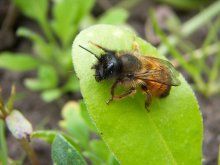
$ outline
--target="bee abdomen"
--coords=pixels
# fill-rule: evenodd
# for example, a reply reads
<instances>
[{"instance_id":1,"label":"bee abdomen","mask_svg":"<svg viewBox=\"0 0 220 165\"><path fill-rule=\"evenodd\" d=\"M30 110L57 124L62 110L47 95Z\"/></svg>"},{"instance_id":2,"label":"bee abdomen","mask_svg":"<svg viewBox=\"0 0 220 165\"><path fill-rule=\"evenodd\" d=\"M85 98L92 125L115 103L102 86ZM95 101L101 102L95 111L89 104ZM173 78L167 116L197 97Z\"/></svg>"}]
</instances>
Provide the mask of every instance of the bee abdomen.
<instances>
[{"instance_id":1,"label":"bee abdomen","mask_svg":"<svg viewBox=\"0 0 220 165\"><path fill-rule=\"evenodd\" d=\"M164 91L161 93L160 98L163 98L169 95L171 87L172 86L167 85L163 85L164 87Z\"/></svg>"},{"instance_id":2,"label":"bee abdomen","mask_svg":"<svg viewBox=\"0 0 220 165\"><path fill-rule=\"evenodd\" d=\"M143 88L141 89L150 91L151 95L157 97L163 98L169 95L169 94L171 87L170 85L161 84L156 82L146 82L147 86L147 88Z\"/></svg>"}]
</instances>

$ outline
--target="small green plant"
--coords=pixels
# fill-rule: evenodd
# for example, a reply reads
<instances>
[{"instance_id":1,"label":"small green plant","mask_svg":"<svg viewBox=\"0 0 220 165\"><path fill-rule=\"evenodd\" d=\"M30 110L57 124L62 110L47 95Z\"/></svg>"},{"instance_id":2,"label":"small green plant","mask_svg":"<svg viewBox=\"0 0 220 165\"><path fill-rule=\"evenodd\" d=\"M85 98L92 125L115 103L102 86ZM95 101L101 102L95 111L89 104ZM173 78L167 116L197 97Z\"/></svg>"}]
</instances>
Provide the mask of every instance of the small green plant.
<instances>
[{"instance_id":1,"label":"small green plant","mask_svg":"<svg viewBox=\"0 0 220 165\"><path fill-rule=\"evenodd\" d=\"M176 65L184 69L193 80L193 87L199 92L208 97L216 94L220 93L220 81L219 77L220 63L220 58L219 39L218 35L220 24L220 14L219 16L220 8L220 4L218 0L205 10L198 14L194 17L182 25L180 24L176 26L176 29L171 29L171 36L167 37L167 36L162 30L159 26L154 15L156 14L153 11L150 13L156 34L160 37L161 41L161 45L159 46L159 50L162 54L166 55L169 53L175 61ZM209 30L204 40L199 48L195 48L199 46L197 46L188 39L185 38L189 37L193 32L206 24ZM217 17L214 19L212 18Z\"/></svg>"},{"instance_id":2,"label":"small green plant","mask_svg":"<svg viewBox=\"0 0 220 165\"><path fill-rule=\"evenodd\" d=\"M73 44L73 61L76 73L80 80L80 87L90 115L104 141L105 142L121 164L201 164L202 156L202 119L196 99L191 89L182 76L180 76L181 84L179 87L173 87L169 96L164 99L154 99L148 113L143 105L145 98L139 91L133 98L127 98L120 101L116 101L107 106L106 102L110 96L110 87L113 81L104 81L98 84L95 80L93 71L90 67L95 63L96 59L88 52L83 50L78 46L81 45L90 49L97 54L101 54L101 50L100 52L89 44L89 41L94 41L99 44L112 50L132 50L132 44L134 40L139 44L142 55L150 55L160 57L156 49L148 43L137 37L130 30L108 25L98 25L89 28L81 32L76 38Z\"/></svg>"},{"instance_id":3,"label":"small green plant","mask_svg":"<svg viewBox=\"0 0 220 165\"><path fill-rule=\"evenodd\" d=\"M49 102L58 98L68 92L75 92L79 90L78 80L73 73L71 54L71 43L74 38L80 29L95 23L123 24L126 20L128 16L128 12L119 8L112 8L97 19L97 20L92 17L90 13L95 1L91 0L82 1L80 0L53 0L51 11L52 18L48 18L49 6L49 0L38 0L40 1L32 0L13 0L13 2L22 12L26 16L36 21L44 35L43 37L38 33L24 27L20 27L17 31L17 35L31 40L33 47L33 55L22 53L2 52L0 55L0 67L14 71L22 71L37 70L37 78L29 78L25 80L25 85L30 89L36 91L42 91L41 95L44 100Z\"/></svg>"},{"instance_id":4,"label":"small green plant","mask_svg":"<svg viewBox=\"0 0 220 165\"><path fill-rule=\"evenodd\" d=\"M65 105L62 111L63 120L60 122L60 126L72 137L77 140L78 144L79 145L83 155L92 162L93 165L106 164L112 165L114 164L118 164L114 157L109 150L105 144L100 138L98 134L98 132L96 128L92 122L87 111L85 103L81 101L80 104L76 102L70 102ZM91 138L91 134L94 137L96 138Z\"/></svg>"},{"instance_id":5,"label":"small green plant","mask_svg":"<svg viewBox=\"0 0 220 165\"><path fill-rule=\"evenodd\" d=\"M99 138L98 132L96 128L92 122L89 116L85 105L82 101L79 103L71 101L64 106L62 110L62 114L63 120L61 120L59 124L63 131L64 132L41 130L43 131L36 131L32 134L32 138L39 138L46 141L52 145L52 157L54 163L58 161L57 165L58 164L63 164L60 162L75 162L74 158L71 157L65 148L68 146L71 148L71 145L76 151L76 155L80 155L81 158L88 160L94 165L106 164L109 165L117 165L118 163L103 141ZM65 143L64 148L57 144L57 141L63 141L59 143ZM59 155L63 155L61 160ZM84 164L83 161L80 163Z\"/></svg>"},{"instance_id":6,"label":"small green plant","mask_svg":"<svg viewBox=\"0 0 220 165\"><path fill-rule=\"evenodd\" d=\"M20 144L23 149L26 153L30 161L34 165L39 165L39 159L36 155L30 143L33 138L41 139L47 142L52 145L51 152L51 156L54 163L59 165L64 164L76 164L85 165L87 161L92 162L93 165L107 164L108 165L118 165L117 161L109 150L105 144L100 138L96 129L89 117L85 104L81 101L80 103L72 101L67 103L62 110L62 115L63 119L60 123L60 127L64 130L62 131L52 131L54 130L46 131L48 130L33 131L31 123L26 119L20 111L16 110L13 106L15 95L15 89L13 86L11 95L5 105L1 97L0 102L0 154L0 162L4 165L11 163L15 163L17 162L9 158L7 152L7 148L5 136L5 125ZM22 164L24 158L22 158L16 163Z\"/></svg>"}]
</instances>

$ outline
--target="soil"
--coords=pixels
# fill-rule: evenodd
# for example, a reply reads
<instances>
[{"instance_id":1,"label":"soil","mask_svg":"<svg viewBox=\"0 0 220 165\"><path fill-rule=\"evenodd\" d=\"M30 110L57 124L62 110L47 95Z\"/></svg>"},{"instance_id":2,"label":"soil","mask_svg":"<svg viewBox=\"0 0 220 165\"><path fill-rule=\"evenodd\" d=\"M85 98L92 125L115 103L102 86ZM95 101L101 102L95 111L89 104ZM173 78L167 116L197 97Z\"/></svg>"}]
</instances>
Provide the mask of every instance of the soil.
<instances>
[{"instance_id":1,"label":"soil","mask_svg":"<svg viewBox=\"0 0 220 165\"><path fill-rule=\"evenodd\" d=\"M36 73L32 72L24 73L17 73L4 70L0 70L0 84L3 90L3 97L6 99L10 92L11 85L15 83L17 91L19 94L18 100L16 102L15 107L21 111L33 125L34 129L38 129L42 128L47 129L58 129L58 122L61 118L60 115L60 111L62 106L66 101L74 98L78 100L79 96L71 97L66 96L62 101L57 102L47 103L43 102L39 95L39 93L33 92L24 87L23 83L25 78L29 77L33 77ZM198 93L196 93L203 117L204 127L204 143L203 147L204 159L204 165L210 165L217 164L218 148L220 141L220 133L220 95L209 98L205 98ZM7 50L25 52L31 52L31 45L28 41L15 38L15 31L18 26L22 24L23 25L35 28L36 24L28 19L18 14L18 19L13 25L11 29L12 35L8 35L9 39L9 43L4 46L0 50ZM144 30L146 19L147 13L146 11L149 6L153 6L156 4L148 3L141 3L134 8L129 19L129 22L144 39L145 37L145 30ZM33 145L40 159L40 164L52 164L50 156L50 146L42 141L37 140L33 140ZM25 164L30 164L28 160L24 156L24 154L17 141L13 138L11 134L7 131L7 142L9 149L9 154L12 159L19 159L23 156L25 160ZM0 3L0 12L1 18L5 17L6 9L10 3L1 3L5 5L4 8ZM99 4L96 4L98 9L100 9ZM100 13L100 11L94 11L94 13ZM0 20L0 24L4 21ZM186 13L184 13L184 18ZM187 14L191 15L192 13ZM1 39L1 32L0 37Z\"/></svg>"},{"instance_id":2,"label":"soil","mask_svg":"<svg viewBox=\"0 0 220 165\"><path fill-rule=\"evenodd\" d=\"M203 146L204 160L204 164L210 165L217 164L218 156L218 150L220 142L220 107L220 96L214 96L210 98L205 98L202 96L197 94L197 96L201 111L202 111L203 120L204 124L204 139Z\"/></svg>"}]
</instances>

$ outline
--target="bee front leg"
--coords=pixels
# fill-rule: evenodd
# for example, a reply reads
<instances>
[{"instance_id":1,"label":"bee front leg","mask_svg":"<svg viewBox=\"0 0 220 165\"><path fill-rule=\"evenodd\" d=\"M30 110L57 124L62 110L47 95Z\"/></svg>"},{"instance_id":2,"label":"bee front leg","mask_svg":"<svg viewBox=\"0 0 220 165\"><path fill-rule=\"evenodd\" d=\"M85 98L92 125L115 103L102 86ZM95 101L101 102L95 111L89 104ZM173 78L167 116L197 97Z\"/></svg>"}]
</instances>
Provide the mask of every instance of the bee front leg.
<instances>
[{"instance_id":1,"label":"bee front leg","mask_svg":"<svg viewBox=\"0 0 220 165\"><path fill-rule=\"evenodd\" d=\"M112 101L113 101L114 95L115 91L114 93L115 89L120 82L120 80L116 80L111 87L111 98L105 103L108 104Z\"/></svg>"},{"instance_id":2,"label":"bee front leg","mask_svg":"<svg viewBox=\"0 0 220 165\"><path fill-rule=\"evenodd\" d=\"M112 85L111 90L111 98L105 103L109 104L111 101L116 100L122 99L128 96L130 96L136 93L136 89L132 87L133 88L131 88L127 91L124 93L120 95L115 96L114 93L114 91L117 86L120 82L121 81L117 81Z\"/></svg>"},{"instance_id":3,"label":"bee front leg","mask_svg":"<svg viewBox=\"0 0 220 165\"><path fill-rule=\"evenodd\" d=\"M152 96L150 92L148 91L146 91L147 96L146 94L145 107L145 108L149 113L149 107L152 101Z\"/></svg>"},{"instance_id":4,"label":"bee front leg","mask_svg":"<svg viewBox=\"0 0 220 165\"><path fill-rule=\"evenodd\" d=\"M122 99L129 96L134 95L136 93L136 89L134 88L130 88L129 90L124 93L120 95L114 96L113 99L116 100Z\"/></svg>"},{"instance_id":5,"label":"bee front leg","mask_svg":"<svg viewBox=\"0 0 220 165\"><path fill-rule=\"evenodd\" d=\"M129 90L124 93L120 95L115 96L114 94L111 98L111 100L110 98L107 102L108 105L111 101L116 100L123 99L124 98L132 95L136 93L136 89L134 88L130 88Z\"/></svg>"}]
</instances>

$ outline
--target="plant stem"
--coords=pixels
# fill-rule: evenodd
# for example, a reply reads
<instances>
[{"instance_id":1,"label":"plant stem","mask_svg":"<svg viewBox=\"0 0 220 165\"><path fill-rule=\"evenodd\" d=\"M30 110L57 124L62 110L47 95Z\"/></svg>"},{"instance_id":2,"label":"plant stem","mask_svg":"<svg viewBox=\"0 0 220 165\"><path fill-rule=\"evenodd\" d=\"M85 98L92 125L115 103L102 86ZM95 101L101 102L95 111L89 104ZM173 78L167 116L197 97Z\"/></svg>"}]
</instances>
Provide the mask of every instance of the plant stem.
<instances>
[{"instance_id":1,"label":"plant stem","mask_svg":"<svg viewBox=\"0 0 220 165\"><path fill-rule=\"evenodd\" d=\"M5 110L4 104L2 99L0 95L0 111L1 111L1 114L3 119L9 114L7 112L6 109ZM1 94L0 94L1 95Z\"/></svg>"},{"instance_id":2,"label":"plant stem","mask_svg":"<svg viewBox=\"0 0 220 165\"><path fill-rule=\"evenodd\" d=\"M207 95L209 95L209 96L213 94L214 93L216 93L216 91L219 91L218 86L215 84L219 84L214 82L217 80L219 74L220 62L220 48L218 48L219 52L218 54L217 54L212 67L210 72L208 76L207 89L208 87L207 91Z\"/></svg>"},{"instance_id":3,"label":"plant stem","mask_svg":"<svg viewBox=\"0 0 220 165\"><path fill-rule=\"evenodd\" d=\"M10 114L13 109L15 99L16 91L15 85L12 85L11 89L11 93L7 103L6 106L7 113Z\"/></svg>"},{"instance_id":4,"label":"plant stem","mask_svg":"<svg viewBox=\"0 0 220 165\"><path fill-rule=\"evenodd\" d=\"M0 101L0 105L1 117L3 119L7 116L7 112L6 111L2 105Z\"/></svg>"},{"instance_id":5,"label":"plant stem","mask_svg":"<svg viewBox=\"0 0 220 165\"><path fill-rule=\"evenodd\" d=\"M28 142L26 138L21 138L23 139L18 140L20 144L24 150L27 154L29 158L29 161L30 159L32 165L39 165L39 162L35 153L29 142Z\"/></svg>"},{"instance_id":6,"label":"plant stem","mask_svg":"<svg viewBox=\"0 0 220 165\"><path fill-rule=\"evenodd\" d=\"M0 159L2 163L2 165L6 165L8 164L7 147L5 136L5 128L3 120L0 120Z\"/></svg>"}]
</instances>

